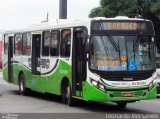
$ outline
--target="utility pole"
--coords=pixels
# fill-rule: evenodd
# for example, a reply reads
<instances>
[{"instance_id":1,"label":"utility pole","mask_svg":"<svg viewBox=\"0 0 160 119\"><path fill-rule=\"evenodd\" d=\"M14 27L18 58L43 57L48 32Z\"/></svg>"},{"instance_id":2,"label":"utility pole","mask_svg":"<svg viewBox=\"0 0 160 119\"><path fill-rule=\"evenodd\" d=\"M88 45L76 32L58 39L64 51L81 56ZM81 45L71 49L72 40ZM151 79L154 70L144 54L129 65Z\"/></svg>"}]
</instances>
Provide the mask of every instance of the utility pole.
<instances>
[{"instance_id":1,"label":"utility pole","mask_svg":"<svg viewBox=\"0 0 160 119\"><path fill-rule=\"evenodd\" d=\"M60 0L59 3L59 19L67 19L67 0Z\"/></svg>"},{"instance_id":2,"label":"utility pole","mask_svg":"<svg viewBox=\"0 0 160 119\"><path fill-rule=\"evenodd\" d=\"M49 19L49 13L47 11L47 15L46 20L48 23Z\"/></svg>"}]
</instances>

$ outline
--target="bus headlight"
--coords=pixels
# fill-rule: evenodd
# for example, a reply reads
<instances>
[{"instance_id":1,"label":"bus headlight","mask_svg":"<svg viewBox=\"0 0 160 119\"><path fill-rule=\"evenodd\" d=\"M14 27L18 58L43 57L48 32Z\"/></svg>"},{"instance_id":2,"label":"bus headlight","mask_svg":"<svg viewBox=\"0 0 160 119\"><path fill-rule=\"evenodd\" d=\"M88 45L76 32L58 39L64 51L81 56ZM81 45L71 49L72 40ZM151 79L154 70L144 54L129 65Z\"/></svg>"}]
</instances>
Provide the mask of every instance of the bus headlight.
<instances>
[{"instance_id":1,"label":"bus headlight","mask_svg":"<svg viewBox=\"0 0 160 119\"><path fill-rule=\"evenodd\" d=\"M98 87L98 82L92 79L91 78L91 82L93 86Z\"/></svg>"},{"instance_id":2,"label":"bus headlight","mask_svg":"<svg viewBox=\"0 0 160 119\"><path fill-rule=\"evenodd\" d=\"M153 85L157 83L157 79L156 79L154 80L153 81Z\"/></svg>"},{"instance_id":3,"label":"bus headlight","mask_svg":"<svg viewBox=\"0 0 160 119\"><path fill-rule=\"evenodd\" d=\"M91 84L95 87L103 91L106 91L106 89L104 85L99 82L92 79L91 80Z\"/></svg>"}]
</instances>

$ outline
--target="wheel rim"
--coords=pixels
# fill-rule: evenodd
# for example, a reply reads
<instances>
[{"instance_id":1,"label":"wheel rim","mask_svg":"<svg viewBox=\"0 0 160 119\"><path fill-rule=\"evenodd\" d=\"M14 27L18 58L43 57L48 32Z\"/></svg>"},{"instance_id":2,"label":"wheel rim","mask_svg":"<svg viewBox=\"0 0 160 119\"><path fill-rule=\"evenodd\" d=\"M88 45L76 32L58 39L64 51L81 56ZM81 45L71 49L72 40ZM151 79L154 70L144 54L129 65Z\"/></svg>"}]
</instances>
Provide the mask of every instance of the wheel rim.
<instances>
[{"instance_id":1,"label":"wheel rim","mask_svg":"<svg viewBox=\"0 0 160 119\"><path fill-rule=\"evenodd\" d=\"M23 80L24 79L20 78L20 92L23 93L24 91L24 85Z\"/></svg>"},{"instance_id":2,"label":"wheel rim","mask_svg":"<svg viewBox=\"0 0 160 119\"><path fill-rule=\"evenodd\" d=\"M68 101L69 98L70 90L69 86L67 86L66 91L66 98Z\"/></svg>"}]
</instances>

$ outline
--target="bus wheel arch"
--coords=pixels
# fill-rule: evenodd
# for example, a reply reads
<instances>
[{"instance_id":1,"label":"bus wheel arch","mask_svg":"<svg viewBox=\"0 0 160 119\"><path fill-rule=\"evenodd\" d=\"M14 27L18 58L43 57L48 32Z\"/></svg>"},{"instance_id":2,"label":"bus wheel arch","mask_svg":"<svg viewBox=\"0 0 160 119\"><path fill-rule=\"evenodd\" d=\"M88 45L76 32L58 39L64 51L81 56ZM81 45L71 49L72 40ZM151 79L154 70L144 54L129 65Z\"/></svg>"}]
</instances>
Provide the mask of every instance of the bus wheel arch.
<instances>
[{"instance_id":1,"label":"bus wheel arch","mask_svg":"<svg viewBox=\"0 0 160 119\"><path fill-rule=\"evenodd\" d=\"M71 84L68 78L66 77L64 77L61 82L61 90L62 102L69 105L70 106L75 106L75 99L73 98L72 97Z\"/></svg>"}]
</instances>

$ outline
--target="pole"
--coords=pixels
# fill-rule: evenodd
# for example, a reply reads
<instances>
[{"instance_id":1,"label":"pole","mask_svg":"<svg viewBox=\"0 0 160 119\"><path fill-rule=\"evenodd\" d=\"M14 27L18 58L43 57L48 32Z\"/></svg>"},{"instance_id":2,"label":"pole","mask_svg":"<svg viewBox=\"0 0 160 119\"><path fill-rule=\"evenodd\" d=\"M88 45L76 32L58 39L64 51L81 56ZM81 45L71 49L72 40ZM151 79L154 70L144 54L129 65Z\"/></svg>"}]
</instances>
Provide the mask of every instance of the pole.
<instances>
[{"instance_id":1,"label":"pole","mask_svg":"<svg viewBox=\"0 0 160 119\"><path fill-rule=\"evenodd\" d=\"M67 19L67 0L60 0L59 5L59 19Z\"/></svg>"}]
</instances>

